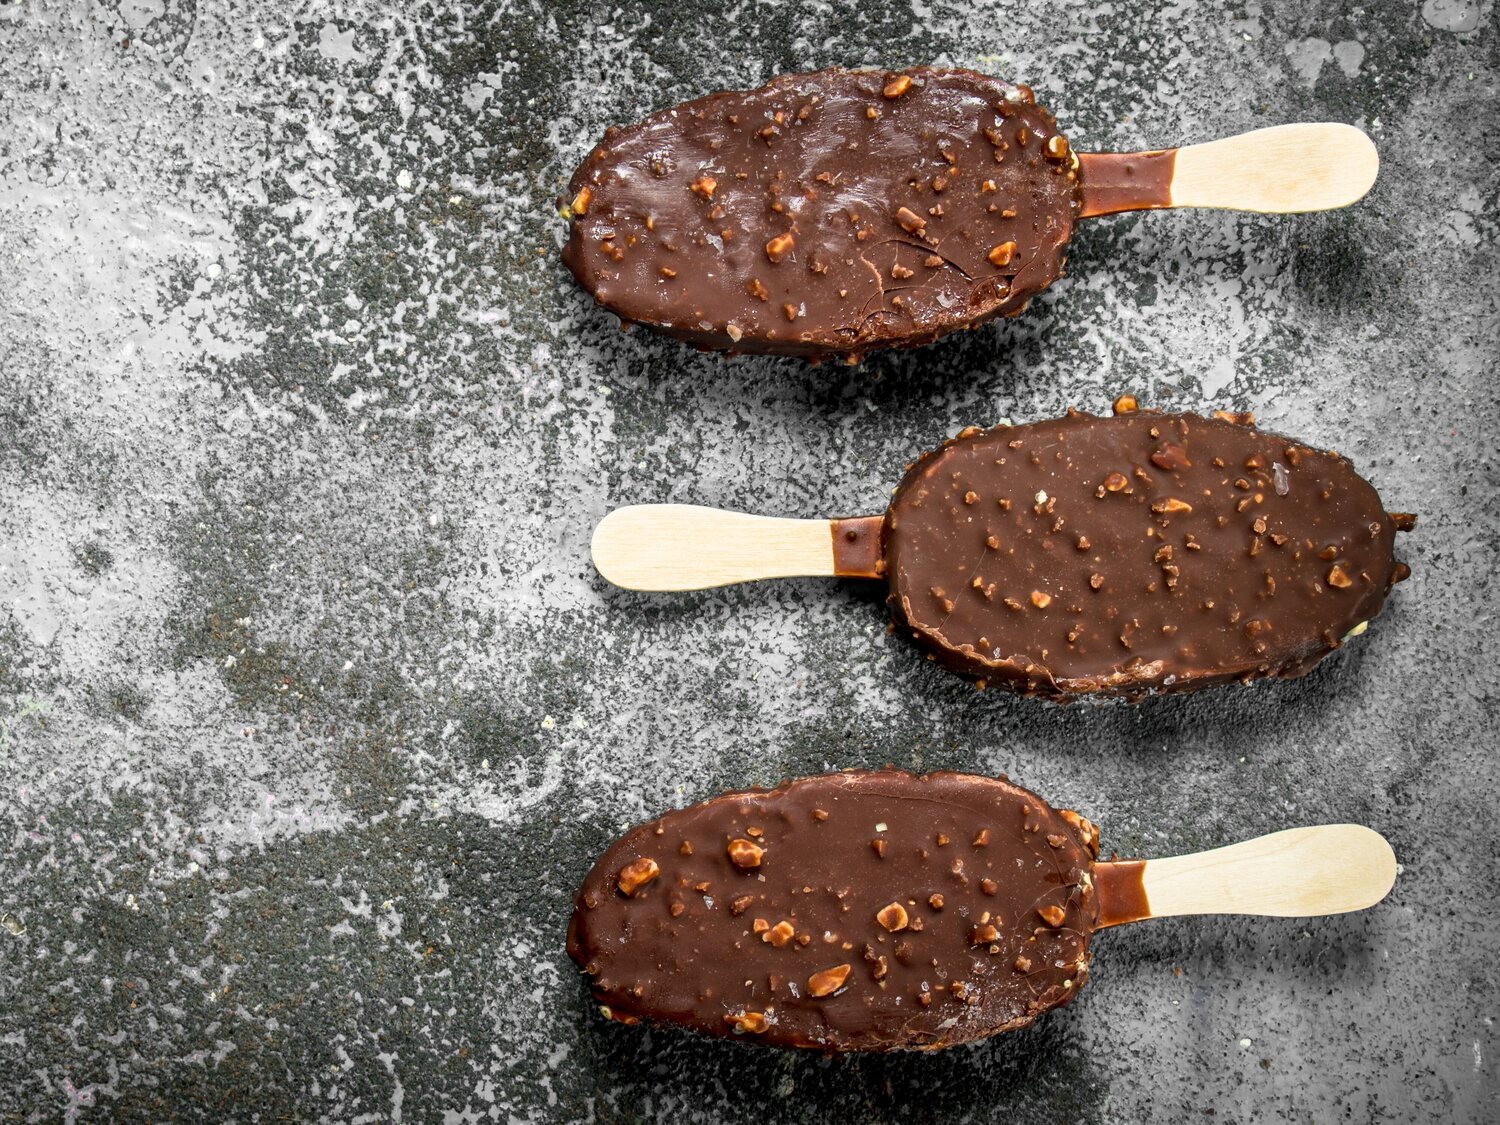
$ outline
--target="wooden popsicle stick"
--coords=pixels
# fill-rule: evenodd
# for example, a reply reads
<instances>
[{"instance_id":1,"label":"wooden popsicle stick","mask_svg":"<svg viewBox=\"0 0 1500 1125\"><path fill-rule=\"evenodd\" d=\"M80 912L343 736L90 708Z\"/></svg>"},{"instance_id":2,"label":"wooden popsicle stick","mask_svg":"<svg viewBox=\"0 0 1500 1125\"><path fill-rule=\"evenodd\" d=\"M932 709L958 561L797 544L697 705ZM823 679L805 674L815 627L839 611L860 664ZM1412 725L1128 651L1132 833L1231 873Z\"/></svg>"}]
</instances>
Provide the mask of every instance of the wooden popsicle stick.
<instances>
[{"instance_id":1,"label":"wooden popsicle stick","mask_svg":"<svg viewBox=\"0 0 1500 1125\"><path fill-rule=\"evenodd\" d=\"M614 585L637 591L687 591L770 578L821 576L876 577L879 573L880 516L840 520L774 518L693 505L666 504L627 506L609 513L595 529L590 549L597 572Z\"/></svg>"},{"instance_id":2,"label":"wooden popsicle stick","mask_svg":"<svg viewBox=\"0 0 1500 1125\"><path fill-rule=\"evenodd\" d=\"M1149 918L1194 914L1248 914L1285 917L1330 915L1363 909L1381 901L1393 886L1398 864L1388 841L1369 828L1347 823L1286 830L1210 851L1147 861L1118 861L1095 864L1095 880L1100 902L1099 928Z\"/></svg>"},{"instance_id":3,"label":"wooden popsicle stick","mask_svg":"<svg viewBox=\"0 0 1500 1125\"><path fill-rule=\"evenodd\" d=\"M1379 154L1370 138L1357 127L1336 123L1307 123L1276 126L1173 150L1132 153L1079 154L1083 201L1080 217L1159 208L1212 208L1264 213L1293 213L1326 210L1347 206L1361 199L1372 188L1379 170Z\"/></svg>"}]
</instances>

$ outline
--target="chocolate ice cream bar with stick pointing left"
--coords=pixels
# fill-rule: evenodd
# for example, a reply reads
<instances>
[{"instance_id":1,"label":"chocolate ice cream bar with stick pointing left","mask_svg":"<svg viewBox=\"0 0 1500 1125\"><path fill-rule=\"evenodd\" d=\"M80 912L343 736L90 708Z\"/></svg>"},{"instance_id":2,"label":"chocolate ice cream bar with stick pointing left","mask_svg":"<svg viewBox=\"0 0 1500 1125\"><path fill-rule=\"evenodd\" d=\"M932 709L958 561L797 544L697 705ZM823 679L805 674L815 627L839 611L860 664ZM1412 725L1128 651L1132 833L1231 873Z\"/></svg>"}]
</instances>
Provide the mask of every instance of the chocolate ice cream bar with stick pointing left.
<instances>
[{"instance_id":1,"label":"chocolate ice cream bar with stick pointing left","mask_svg":"<svg viewBox=\"0 0 1500 1125\"><path fill-rule=\"evenodd\" d=\"M968 430L910 465L884 515L830 520L785 520L682 505L639 505L611 512L595 530L592 547L595 566L608 581L635 590L688 590L774 577L830 575L884 580L894 624L944 666L986 684L1053 698L1197 690L1217 683L1303 675L1378 615L1392 586L1410 573L1393 554L1396 533L1414 526L1415 516L1387 512L1374 488L1342 457L1254 427L1249 416L1149 412L1125 396L1109 418L1075 412L1051 421Z\"/></svg>"}]
</instances>

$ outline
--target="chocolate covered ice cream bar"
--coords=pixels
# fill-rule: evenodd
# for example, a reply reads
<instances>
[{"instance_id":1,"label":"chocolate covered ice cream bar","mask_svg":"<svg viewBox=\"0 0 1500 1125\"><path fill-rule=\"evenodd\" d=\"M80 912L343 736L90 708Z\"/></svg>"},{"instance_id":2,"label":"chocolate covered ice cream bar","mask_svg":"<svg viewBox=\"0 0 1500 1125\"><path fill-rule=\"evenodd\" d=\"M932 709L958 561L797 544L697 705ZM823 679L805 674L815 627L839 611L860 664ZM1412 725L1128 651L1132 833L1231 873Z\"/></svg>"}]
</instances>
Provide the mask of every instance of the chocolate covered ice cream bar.
<instances>
[{"instance_id":1,"label":"chocolate covered ice cream bar","mask_svg":"<svg viewBox=\"0 0 1500 1125\"><path fill-rule=\"evenodd\" d=\"M854 359L873 349L922 345L946 333L1017 313L1062 273L1074 225L1080 218L1132 209L1195 206L1287 211L1343 206L1361 197L1373 181L1379 160L1364 133L1343 125L1288 125L1185 149L1122 154L1076 154L1051 113L1037 104L1030 89L969 71L920 67L901 72L832 70L784 76L757 90L715 94L658 112L629 127L610 130L574 175L561 204L572 223L562 257L581 285L625 322L644 324L704 349Z\"/></svg>"},{"instance_id":2,"label":"chocolate covered ice cream bar","mask_svg":"<svg viewBox=\"0 0 1500 1125\"><path fill-rule=\"evenodd\" d=\"M1374 488L1342 457L1254 427L1248 416L1148 412L1123 398L1108 418L1077 412L1052 421L967 430L910 466L884 515L842 520L776 520L681 506L644 506L610 514L595 533L594 562L609 580L634 589L687 589L764 577L823 574L883 579L895 625L945 666L985 684L1054 698L1192 690L1223 682L1302 675L1378 615L1392 586L1410 573L1393 555L1396 532L1413 527L1414 516L1388 513Z\"/></svg>"},{"instance_id":3,"label":"chocolate covered ice cream bar","mask_svg":"<svg viewBox=\"0 0 1500 1125\"><path fill-rule=\"evenodd\" d=\"M1077 996L1089 977L1091 937L1098 929L1144 918L1187 913L1325 914L1363 908L1381 899L1394 881L1395 861L1386 842L1368 829L1347 825L1290 830L1213 852L1164 860L1097 863L1099 833L1089 821L1003 779L948 773L918 776L888 768L809 777L770 791L734 792L663 816L628 832L605 852L582 883L568 935L568 952L587 975L603 1015L620 1023L655 1022L770 1045L837 1051L935 1049L1022 1027Z\"/></svg>"}]
</instances>

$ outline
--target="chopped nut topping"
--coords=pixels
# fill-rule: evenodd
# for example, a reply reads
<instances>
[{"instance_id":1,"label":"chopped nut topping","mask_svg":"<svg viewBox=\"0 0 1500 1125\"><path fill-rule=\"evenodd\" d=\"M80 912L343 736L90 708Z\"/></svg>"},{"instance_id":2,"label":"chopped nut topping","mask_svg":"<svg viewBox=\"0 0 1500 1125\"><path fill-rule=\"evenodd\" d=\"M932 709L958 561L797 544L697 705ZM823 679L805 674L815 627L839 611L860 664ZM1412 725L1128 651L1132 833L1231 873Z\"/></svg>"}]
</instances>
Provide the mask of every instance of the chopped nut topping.
<instances>
[{"instance_id":1,"label":"chopped nut topping","mask_svg":"<svg viewBox=\"0 0 1500 1125\"><path fill-rule=\"evenodd\" d=\"M737 866L741 868L752 868L760 866L765 849L748 839L742 838L736 838L729 842L726 849L730 859Z\"/></svg>"},{"instance_id":2,"label":"chopped nut topping","mask_svg":"<svg viewBox=\"0 0 1500 1125\"><path fill-rule=\"evenodd\" d=\"M736 1013L726 1013L723 1018L725 1022L731 1025L737 1032L749 1034L759 1034L765 1032L769 1026L769 1022L763 1013L751 1011Z\"/></svg>"},{"instance_id":3,"label":"chopped nut topping","mask_svg":"<svg viewBox=\"0 0 1500 1125\"><path fill-rule=\"evenodd\" d=\"M793 236L789 233L773 237L765 244L766 257L773 263L779 263L791 252L795 244Z\"/></svg>"},{"instance_id":4,"label":"chopped nut topping","mask_svg":"<svg viewBox=\"0 0 1500 1125\"><path fill-rule=\"evenodd\" d=\"M880 910L876 916L877 920L884 929L891 932L901 931L907 927L909 919L905 909L899 902L892 902Z\"/></svg>"},{"instance_id":5,"label":"chopped nut topping","mask_svg":"<svg viewBox=\"0 0 1500 1125\"><path fill-rule=\"evenodd\" d=\"M1100 831L1088 817L1081 816L1070 808L1059 808L1058 815L1068 822L1083 839L1083 845L1093 852L1097 852L1100 841Z\"/></svg>"},{"instance_id":6,"label":"chopped nut topping","mask_svg":"<svg viewBox=\"0 0 1500 1125\"><path fill-rule=\"evenodd\" d=\"M1033 590L1030 599L1035 608L1044 609L1052 602L1052 597L1048 594L1042 591Z\"/></svg>"},{"instance_id":7,"label":"chopped nut topping","mask_svg":"<svg viewBox=\"0 0 1500 1125\"><path fill-rule=\"evenodd\" d=\"M659 268L659 274L664 278L669 279L677 277L677 271L667 266L664 265Z\"/></svg>"},{"instance_id":8,"label":"chopped nut topping","mask_svg":"<svg viewBox=\"0 0 1500 1125\"><path fill-rule=\"evenodd\" d=\"M999 935L999 931L995 925L988 923L972 927L970 938L971 943L977 945L988 944L995 941Z\"/></svg>"},{"instance_id":9,"label":"chopped nut topping","mask_svg":"<svg viewBox=\"0 0 1500 1125\"><path fill-rule=\"evenodd\" d=\"M753 896L746 895L738 897L731 901L730 906L730 912L732 916L737 916L743 913L753 903Z\"/></svg>"},{"instance_id":10,"label":"chopped nut topping","mask_svg":"<svg viewBox=\"0 0 1500 1125\"><path fill-rule=\"evenodd\" d=\"M825 997L835 993L843 987L851 971L851 966L845 963L813 973L807 980L807 989L810 996L817 998Z\"/></svg>"},{"instance_id":11,"label":"chopped nut topping","mask_svg":"<svg viewBox=\"0 0 1500 1125\"><path fill-rule=\"evenodd\" d=\"M1189 513L1193 510L1191 505L1180 499L1168 497L1151 503L1151 510L1155 513L1161 514L1178 513Z\"/></svg>"},{"instance_id":12,"label":"chopped nut topping","mask_svg":"<svg viewBox=\"0 0 1500 1125\"><path fill-rule=\"evenodd\" d=\"M1056 161L1066 159L1069 153L1069 146L1067 141L1062 135L1054 135L1046 141L1045 150L1047 158Z\"/></svg>"},{"instance_id":13,"label":"chopped nut topping","mask_svg":"<svg viewBox=\"0 0 1500 1125\"><path fill-rule=\"evenodd\" d=\"M1137 399L1134 395L1125 394L1118 397L1113 404L1113 412L1116 416L1138 412L1139 408Z\"/></svg>"},{"instance_id":14,"label":"chopped nut topping","mask_svg":"<svg viewBox=\"0 0 1500 1125\"><path fill-rule=\"evenodd\" d=\"M795 937L795 928L789 921L783 920L761 934L761 940L778 948L784 947Z\"/></svg>"},{"instance_id":15,"label":"chopped nut topping","mask_svg":"<svg viewBox=\"0 0 1500 1125\"><path fill-rule=\"evenodd\" d=\"M903 229L910 233L919 233L926 225L926 219L903 206L896 213L896 220Z\"/></svg>"},{"instance_id":16,"label":"chopped nut topping","mask_svg":"<svg viewBox=\"0 0 1500 1125\"><path fill-rule=\"evenodd\" d=\"M717 186L717 181L712 177L706 174L701 174L690 184L690 190L705 199L712 199Z\"/></svg>"},{"instance_id":17,"label":"chopped nut topping","mask_svg":"<svg viewBox=\"0 0 1500 1125\"><path fill-rule=\"evenodd\" d=\"M1103 488L1109 492L1118 492L1126 488L1128 484L1128 479L1121 473L1117 471L1112 471L1104 477Z\"/></svg>"},{"instance_id":18,"label":"chopped nut topping","mask_svg":"<svg viewBox=\"0 0 1500 1125\"><path fill-rule=\"evenodd\" d=\"M571 202L570 209L575 215L586 215L592 196L591 187L585 186L577 192Z\"/></svg>"},{"instance_id":19,"label":"chopped nut topping","mask_svg":"<svg viewBox=\"0 0 1500 1125\"><path fill-rule=\"evenodd\" d=\"M736 343L742 340L743 332L736 324L728 323L725 328L726 335L730 338L731 341Z\"/></svg>"},{"instance_id":20,"label":"chopped nut topping","mask_svg":"<svg viewBox=\"0 0 1500 1125\"><path fill-rule=\"evenodd\" d=\"M1335 564L1327 573L1326 580L1329 585L1338 588L1347 588L1352 584L1352 580L1348 573L1339 565Z\"/></svg>"},{"instance_id":21,"label":"chopped nut topping","mask_svg":"<svg viewBox=\"0 0 1500 1125\"><path fill-rule=\"evenodd\" d=\"M987 258L995 267L1003 267L1008 265L1012 260L1017 244L1013 241L1008 241L994 246L988 253Z\"/></svg>"},{"instance_id":22,"label":"chopped nut topping","mask_svg":"<svg viewBox=\"0 0 1500 1125\"><path fill-rule=\"evenodd\" d=\"M1049 905L1039 909L1038 914L1048 925L1055 928L1061 926L1065 920L1066 914L1063 907L1056 905Z\"/></svg>"},{"instance_id":23,"label":"chopped nut topping","mask_svg":"<svg viewBox=\"0 0 1500 1125\"><path fill-rule=\"evenodd\" d=\"M977 848L987 846L990 841L990 830L987 828L981 828L976 834L972 841L972 846Z\"/></svg>"},{"instance_id":24,"label":"chopped nut topping","mask_svg":"<svg viewBox=\"0 0 1500 1125\"><path fill-rule=\"evenodd\" d=\"M911 78L903 74L896 77L885 85L882 92L884 97L888 99L896 99L907 93L912 84Z\"/></svg>"},{"instance_id":25,"label":"chopped nut topping","mask_svg":"<svg viewBox=\"0 0 1500 1125\"><path fill-rule=\"evenodd\" d=\"M987 895L992 896L996 894L998 890L998 884L994 879L986 877L980 880L980 887L982 892Z\"/></svg>"},{"instance_id":26,"label":"chopped nut topping","mask_svg":"<svg viewBox=\"0 0 1500 1125\"><path fill-rule=\"evenodd\" d=\"M642 856L623 867L618 874L617 883L619 890L628 897L634 895L637 890L655 880L660 874L660 867L654 859Z\"/></svg>"},{"instance_id":27,"label":"chopped nut topping","mask_svg":"<svg viewBox=\"0 0 1500 1125\"><path fill-rule=\"evenodd\" d=\"M1150 461L1159 468L1170 471L1178 471L1192 467L1182 446L1172 443L1165 443L1150 454Z\"/></svg>"},{"instance_id":28,"label":"chopped nut topping","mask_svg":"<svg viewBox=\"0 0 1500 1125\"><path fill-rule=\"evenodd\" d=\"M783 304L783 312L786 318L790 322L795 321L799 315L799 311L798 307L789 303Z\"/></svg>"},{"instance_id":29,"label":"chopped nut topping","mask_svg":"<svg viewBox=\"0 0 1500 1125\"><path fill-rule=\"evenodd\" d=\"M747 292L753 297L764 302L768 299L769 293L763 282L757 278L752 278L747 284Z\"/></svg>"},{"instance_id":30,"label":"chopped nut topping","mask_svg":"<svg viewBox=\"0 0 1500 1125\"><path fill-rule=\"evenodd\" d=\"M939 910L943 909L945 900L943 894L935 893L929 896L928 903L933 910Z\"/></svg>"},{"instance_id":31,"label":"chopped nut topping","mask_svg":"<svg viewBox=\"0 0 1500 1125\"><path fill-rule=\"evenodd\" d=\"M1014 962L1014 969L1018 972L1024 973L1029 971L1032 965L1030 959L1023 955L1019 955Z\"/></svg>"}]
</instances>

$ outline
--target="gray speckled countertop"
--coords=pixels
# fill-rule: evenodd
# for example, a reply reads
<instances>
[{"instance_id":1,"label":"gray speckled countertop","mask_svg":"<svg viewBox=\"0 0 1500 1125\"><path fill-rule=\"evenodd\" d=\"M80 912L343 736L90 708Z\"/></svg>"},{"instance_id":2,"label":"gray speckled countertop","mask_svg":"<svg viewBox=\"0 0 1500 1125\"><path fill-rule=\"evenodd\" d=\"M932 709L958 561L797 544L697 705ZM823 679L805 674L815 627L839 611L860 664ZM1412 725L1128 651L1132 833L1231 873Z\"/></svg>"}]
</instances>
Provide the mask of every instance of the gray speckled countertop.
<instances>
[{"instance_id":1,"label":"gray speckled countertop","mask_svg":"<svg viewBox=\"0 0 1500 1125\"><path fill-rule=\"evenodd\" d=\"M740 2L641 5L9 0L0 19L0 1120L475 1121L1480 1121L1497 1115L1497 639L1500 41L1494 0L1056 4ZM1076 1003L1025 1032L928 1057L825 1060L604 1024L562 948L571 892L594 856L628 822L727 787L879 762L1003 772L1100 822L1105 850L1152 855L1204 848L1293 824L1354 819L1387 833L1405 867L1391 898L1368 913L1318 921L1160 921L1101 935L1093 979ZM614 504L671 499L806 517L879 511L905 460L965 425L1101 408L1123 390L1157 406L1254 409L1265 425L1350 455L1395 509L1422 513L1400 550L1415 572L1365 636L1304 680L1119 706L1061 708L970 689L886 634L878 590L810 580L659 599L607 589L587 563L591 524ZM1081 148L1133 148L1200 140L1286 120L1351 120L1375 136L1385 164L1374 193L1350 211L1280 219L1209 213L1126 216L1085 227L1064 280L1019 320L851 369L697 355L599 314L559 266L555 193L605 126L705 91L832 63L957 63L1032 83Z\"/></svg>"}]
</instances>

